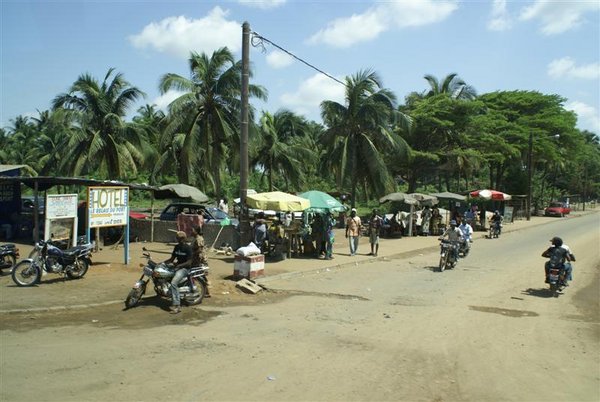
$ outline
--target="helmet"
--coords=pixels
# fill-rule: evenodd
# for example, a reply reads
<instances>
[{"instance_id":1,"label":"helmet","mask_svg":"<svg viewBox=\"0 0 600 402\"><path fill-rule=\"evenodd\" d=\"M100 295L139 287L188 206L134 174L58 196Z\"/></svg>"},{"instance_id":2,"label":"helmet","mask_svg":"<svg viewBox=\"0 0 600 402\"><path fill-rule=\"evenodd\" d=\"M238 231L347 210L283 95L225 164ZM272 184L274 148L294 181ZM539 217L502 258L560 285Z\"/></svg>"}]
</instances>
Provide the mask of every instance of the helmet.
<instances>
[{"instance_id":1,"label":"helmet","mask_svg":"<svg viewBox=\"0 0 600 402\"><path fill-rule=\"evenodd\" d=\"M563 243L562 239L559 237L553 237L550 241L553 243L551 244L557 247L561 247Z\"/></svg>"},{"instance_id":2,"label":"helmet","mask_svg":"<svg viewBox=\"0 0 600 402\"><path fill-rule=\"evenodd\" d=\"M181 231L179 231L176 233L176 237L179 241L179 239L186 239L187 236L185 232Z\"/></svg>"},{"instance_id":3,"label":"helmet","mask_svg":"<svg viewBox=\"0 0 600 402\"><path fill-rule=\"evenodd\" d=\"M451 220L450 223L450 225L454 226L458 225L457 224L456 220Z\"/></svg>"}]
</instances>

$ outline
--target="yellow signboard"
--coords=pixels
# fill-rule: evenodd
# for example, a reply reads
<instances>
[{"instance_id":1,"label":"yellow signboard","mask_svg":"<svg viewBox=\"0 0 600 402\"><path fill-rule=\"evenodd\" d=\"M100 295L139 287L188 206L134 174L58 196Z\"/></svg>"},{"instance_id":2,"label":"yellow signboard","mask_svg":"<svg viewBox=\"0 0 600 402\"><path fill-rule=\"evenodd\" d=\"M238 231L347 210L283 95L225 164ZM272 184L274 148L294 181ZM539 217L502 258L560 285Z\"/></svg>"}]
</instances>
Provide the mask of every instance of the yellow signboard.
<instances>
[{"instance_id":1,"label":"yellow signboard","mask_svg":"<svg viewBox=\"0 0 600 402\"><path fill-rule=\"evenodd\" d=\"M125 226L128 222L128 187L88 187L88 219L90 228L117 226Z\"/></svg>"}]
</instances>

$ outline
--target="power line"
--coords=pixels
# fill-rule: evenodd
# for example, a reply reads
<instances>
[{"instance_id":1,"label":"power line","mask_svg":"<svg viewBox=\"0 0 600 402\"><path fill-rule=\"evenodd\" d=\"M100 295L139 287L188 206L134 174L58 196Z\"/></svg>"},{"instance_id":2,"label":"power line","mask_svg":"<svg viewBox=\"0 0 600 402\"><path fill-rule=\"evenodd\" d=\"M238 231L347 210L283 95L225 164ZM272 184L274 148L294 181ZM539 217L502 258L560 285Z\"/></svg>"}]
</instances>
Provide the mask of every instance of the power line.
<instances>
[{"instance_id":1,"label":"power line","mask_svg":"<svg viewBox=\"0 0 600 402\"><path fill-rule=\"evenodd\" d=\"M266 50L263 42L266 42L277 48L292 57L309 67L315 70L333 80L345 86L347 85L338 79L320 69L313 65L298 57L289 51L278 45L254 31L252 31L252 46L256 47L260 47L264 53Z\"/></svg>"}]
</instances>

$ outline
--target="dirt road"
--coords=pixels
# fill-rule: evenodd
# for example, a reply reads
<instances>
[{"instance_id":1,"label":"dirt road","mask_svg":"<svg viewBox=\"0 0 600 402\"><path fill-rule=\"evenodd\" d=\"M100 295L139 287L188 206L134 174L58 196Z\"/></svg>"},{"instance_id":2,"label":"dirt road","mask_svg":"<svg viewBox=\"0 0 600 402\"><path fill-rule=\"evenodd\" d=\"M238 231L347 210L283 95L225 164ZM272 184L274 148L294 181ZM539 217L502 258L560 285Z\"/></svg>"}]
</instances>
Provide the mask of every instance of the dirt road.
<instances>
[{"instance_id":1,"label":"dirt road","mask_svg":"<svg viewBox=\"0 0 600 402\"><path fill-rule=\"evenodd\" d=\"M167 315L152 298L141 308L121 312L121 305L107 305L86 309L3 315L0 330L2 359L1 366L0 400L116 400L399 400L422 401L535 401L539 400L600 401L600 336L599 325L600 215L596 214L505 234L498 240L477 240L470 255L454 271L433 272L438 259L435 252L399 259L388 259L267 283L274 290L254 299L254 305L227 307L205 305L186 309L178 316ZM543 259L538 256L548 244L547 239L556 234L562 235L577 255L574 283L558 298L549 298L543 282Z\"/></svg>"}]
</instances>

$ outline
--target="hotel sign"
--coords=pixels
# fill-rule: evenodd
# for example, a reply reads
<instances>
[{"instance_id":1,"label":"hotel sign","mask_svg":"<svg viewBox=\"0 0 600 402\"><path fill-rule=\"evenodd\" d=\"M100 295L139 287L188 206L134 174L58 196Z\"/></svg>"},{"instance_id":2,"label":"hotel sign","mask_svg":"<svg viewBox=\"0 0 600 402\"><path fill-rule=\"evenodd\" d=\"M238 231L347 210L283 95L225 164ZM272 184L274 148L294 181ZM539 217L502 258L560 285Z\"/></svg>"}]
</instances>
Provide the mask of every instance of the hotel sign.
<instances>
[{"instance_id":1,"label":"hotel sign","mask_svg":"<svg viewBox=\"0 0 600 402\"><path fill-rule=\"evenodd\" d=\"M128 187L88 187L88 219L90 228L117 226L124 226L128 224Z\"/></svg>"}]
</instances>

